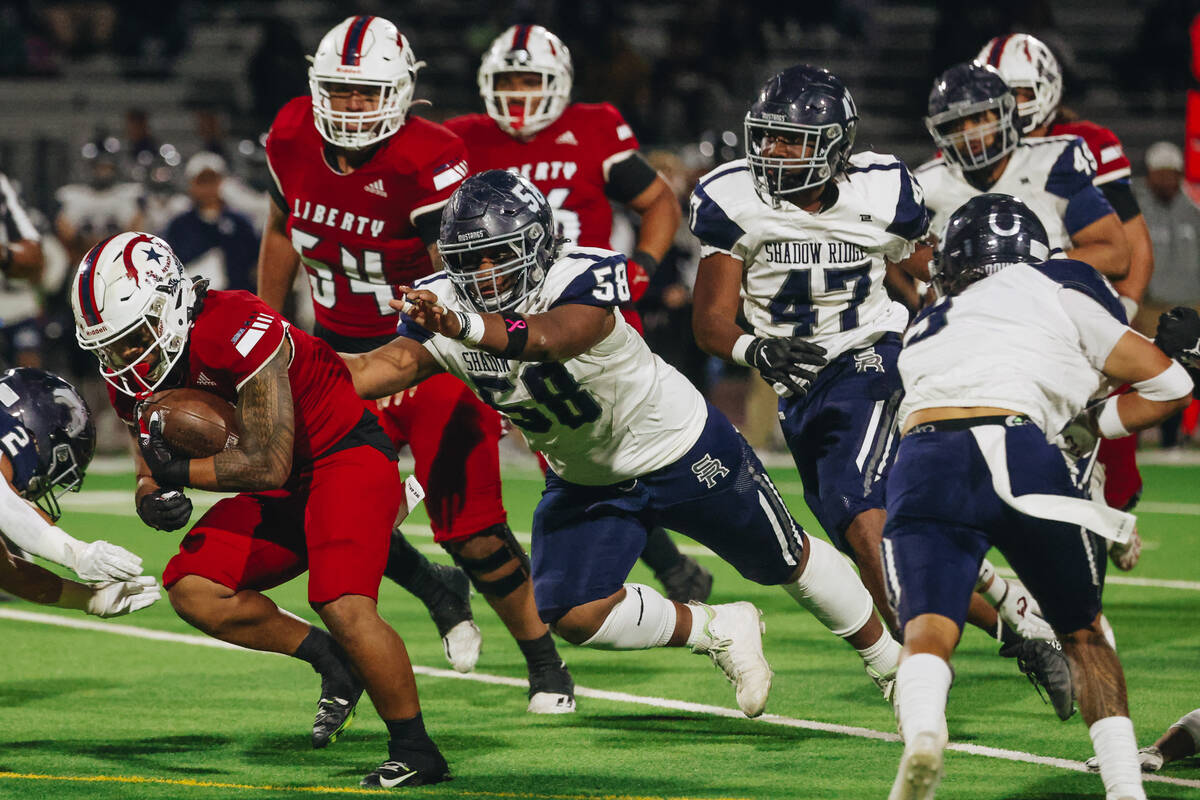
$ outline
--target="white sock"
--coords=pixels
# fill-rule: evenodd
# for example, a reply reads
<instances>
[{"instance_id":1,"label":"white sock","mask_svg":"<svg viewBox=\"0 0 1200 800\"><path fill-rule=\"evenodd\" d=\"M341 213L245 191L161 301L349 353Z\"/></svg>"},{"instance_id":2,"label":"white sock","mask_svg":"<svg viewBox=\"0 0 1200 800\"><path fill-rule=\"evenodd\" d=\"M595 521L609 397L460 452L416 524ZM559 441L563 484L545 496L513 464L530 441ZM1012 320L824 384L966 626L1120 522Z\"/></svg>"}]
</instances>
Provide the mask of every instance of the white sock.
<instances>
[{"instance_id":1,"label":"white sock","mask_svg":"<svg viewBox=\"0 0 1200 800\"><path fill-rule=\"evenodd\" d=\"M929 653L920 653L907 656L899 666L896 684L896 712L901 733L906 743L921 733L930 732L946 736L945 709L952 676L948 663L939 657Z\"/></svg>"},{"instance_id":2,"label":"white sock","mask_svg":"<svg viewBox=\"0 0 1200 800\"><path fill-rule=\"evenodd\" d=\"M632 650L652 648L667 645L674 631L677 617L674 604L649 586L637 584L625 584L626 596L612 610L598 631L590 638L584 642L582 646L612 650Z\"/></svg>"},{"instance_id":3,"label":"white sock","mask_svg":"<svg viewBox=\"0 0 1200 800\"><path fill-rule=\"evenodd\" d=\"M809 555L804 571L795 583L784 584L784 590L836 635L843 638L859 631L871 618L874 608L871 597L847 559L828 543L810 535L807 539Z\"/></svg>"},{"instance_id":4,"label":"white sock","mask_svg":"<svg viewBox=\"0 0 1200 800\"><path fill-rule=\"evenodd\" d=\"M688 607L691 613L691 625L686 644L694 650L696 646L709 638L706 628L709 621L713 618L714 612L711 606L701 603L690 603Z\"/></svg>"},{"instance_id":5,"label":"white sock","mask_svg":"<svg viewBox=\"0 0 1200 800\"><path fill-rule=\"evenodd\" d=\"M1123 716L1112 716L1097 721L1090 726L1089 731L1097 758L1107 797L1111 800L1119 798L1132 798L1136 800L1145 800L1140 765L1137 754L1138 748L1131 719Z\"/></svg>"},{"instance_id":6,"label":"white sock","mask_svg":"<svg viewBox=\"0 0 1200 800\"><path fill-rule=\"evenodd\" d=\"M976 589L994 607L998 606L1003 599L1008 587L1006 580L998 575L994 567L988 560L984 559L981 564Z\"/></svg>"},{"instance_id":7,"label":"white sock","mask_svg":"<svg viewBox=\"0 0 1200 800\"><path fill-rule=\"evenodd\" d=\"M864 649L855 649L866 664L881 675L886 675L897 667L902 649L902 647L885 629L880 637L875 643Z\"/></svg>"}]
</instances>

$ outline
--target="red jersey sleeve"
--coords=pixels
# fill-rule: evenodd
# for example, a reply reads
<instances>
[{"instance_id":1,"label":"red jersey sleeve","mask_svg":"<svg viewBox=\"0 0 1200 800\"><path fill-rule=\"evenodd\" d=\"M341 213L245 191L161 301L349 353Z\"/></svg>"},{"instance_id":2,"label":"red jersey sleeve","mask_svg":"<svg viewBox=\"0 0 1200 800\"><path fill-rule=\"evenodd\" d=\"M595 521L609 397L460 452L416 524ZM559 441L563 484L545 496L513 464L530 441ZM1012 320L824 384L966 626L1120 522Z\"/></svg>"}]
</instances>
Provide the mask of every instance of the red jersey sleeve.
<instances>
[{"instance_id":1,"label":"red jersey sleeve","mask_svg":"<svg viewBox=\"0 0 1200 800\"><path fill-rule=\"evenodd\" d=\"M607 103L601 103L594 106L594 114L589 126L594 138L595 145L598 149L597 155L602 167L603 177L607 184L611 165L639 149L639 143L632 129L615 107Z\"/></svg>"},{"instance_id":2,"label":"red jersey sleeve","mask_svg":"<svg viewBox=\"0 0 1200 800\"><path fill-rule=\"evenodd\" d=\"M306 113L311 106L311 100L307 97L297 97L287 103L277 114L268 133L265 148L267 164L276 188L281 196L287 197L283 182L289 172L287 168L289 161L288 142L295 140L294 133L298 126L308 121Z\"/></svg>"},{"instance_id":3,"label":"red jersey sleeve","mask_svg":"<svg viewBox=\"0 0 1200 800\"><path fill-rule=\"evenodd\" d=\"M1131 173L1131 164L1118 137L1112 130L1088 121L1081 121L1054 125L1050 133L1054 135L1067 134L1076 135L1083 139L1096 161L1097 168L1094 184L1101 185L1111 181L1129 177Z\"/></svg>"},{"instance_id":4,"label":"red jersey sleeve","mask_svg":"<svg viewBox=\"0 0 1200 800\"><path fill-rule=\"evenodd\" d=\"M264 366L278 351L286 335L288 325L280 315L247 291L224 292L220 302L211 306L207 304L192 331L190 345L194 350L195 360L214 370L228 373L237 391Z\"/></svg>"},{"instance_id":5,"label":"red jersey sleeve","mask_svg":"<svg viewBox=\"0 0 1200 800\"><path fill-rule=\"evenodd\" d=\"M455 134L442 140L441 147L430 150L434 154L420 166L416 174L416 182L420 193L409 216L409 221L414 222L417 217L441 207L446 202L457 187L469 174L467 151L464 141Z\"/></svg>"}]
</instances>

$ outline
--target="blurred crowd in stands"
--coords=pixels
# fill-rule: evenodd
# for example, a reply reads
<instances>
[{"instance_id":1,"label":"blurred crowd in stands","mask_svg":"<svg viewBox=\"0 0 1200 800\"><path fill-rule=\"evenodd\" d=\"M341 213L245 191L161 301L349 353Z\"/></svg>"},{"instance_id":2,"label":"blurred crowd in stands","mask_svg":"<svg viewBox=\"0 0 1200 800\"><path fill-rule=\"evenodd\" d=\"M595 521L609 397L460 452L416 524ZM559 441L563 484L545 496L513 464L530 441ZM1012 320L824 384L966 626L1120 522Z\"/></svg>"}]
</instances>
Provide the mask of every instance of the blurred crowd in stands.
<instances>
[{"instance_id":1,"label":"blurred crowd in stands","mask_svg":"<svg viewBox=\"0 0 1200 800\"><path fill-rule=\"evenodd\" d=\"M70 149L72 182L35 195L54 199L38 204L10 177L12 165L0 163L0 201L6 230L0 237L0 365L44 365L86 385L95 402L94 364L75 347L67 292L74 267L93 244L121 230L142 229L164 236L193 273L209 279L216 288L254 289L258 243L267 212L269 177L263 152L264 133L278 107L307 91L305 55L314 45L281 10L287 3L242 4L241 23L257 28L256 43L246 62L247 101L211 99L190 107L194 129L181 145L156 136L152 111L135 105L123 111L123 130L74 131ZM712 121L713 107L745 107L762 76L762 53L800 30L821 30L852 48L869 42L873 4L866 0L761 6L706 0L686 4L687 13L637 27L630 21L654 6L630 0L563 2L517 0L509 4L450 2L447 7L479 6L470 26L458 32L464 57L423 71L418 90L452 80L463 87L457 100L418 112L436 119L475 108L474 81L477 55L498 32L514 21L539 21L573 45L576 100L613 102L635 129L650 162L666 177L684 207L697 178L716 164L742 155L737 120ZM171 75L196 21L230 13L237 4L199 0L169 4L147 0L51 2L0 2L0 78L26 80L71 75L71 66L106 58L120 76L132 79ZM744 424L746 436L758 447L780 447L770 388L699 352L691 334L691 290L699 257L699 244L683 225L640 305L650 346ZM1148 149L1133 181L1153 238L1157 267L1140 323L1144 328L1160 310L1183 302L1200 307L1200 212L1182 187L1183 159L1179 146L1165 140ZM1055 46L1075 98L1088 88L1047 0L980 1L965 15L961 3L932 0L937 22L926 76L973 55L995 30L1028 30ZM1122 63L1138 64L1139 103L1154 89L1180 92L1189 85L1189 25L1200 8L1200 0L1157 0L1146 8L1140 26L1132 26ZM334 19L352 12L430 19L430 3L368 1L352 4L310 2ZM631 253L636 236L629 219L614 228L613 248ZM1178 445L1195 427L1194 416L1163 431L1163 445ZM923 109L928 77L910 86L915 121ZM743 400L767 413L737 413ZM296 303L299 325L309 302ZM29 110L7 108L1 114L22 114Z\"/></svg>"}]
</instances>

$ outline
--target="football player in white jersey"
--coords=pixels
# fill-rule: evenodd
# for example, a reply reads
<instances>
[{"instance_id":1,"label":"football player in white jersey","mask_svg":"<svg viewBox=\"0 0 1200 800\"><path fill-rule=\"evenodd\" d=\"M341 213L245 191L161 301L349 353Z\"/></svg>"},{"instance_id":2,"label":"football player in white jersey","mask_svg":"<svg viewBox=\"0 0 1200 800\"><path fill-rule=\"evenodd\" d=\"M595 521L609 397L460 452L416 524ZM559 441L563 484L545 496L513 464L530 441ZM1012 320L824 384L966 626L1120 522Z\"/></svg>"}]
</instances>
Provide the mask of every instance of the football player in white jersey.
<instances>
[{"instance_id":1,"label":"football player in white jersey","mask_svg":"<svg viewBox=\"0 0 1200 800\"><path fill-rule=\"evenodd\" d=\"M1023 140L1016 98L995 67L972 62L953 66L939 76L931 90L925 122L940 154L914 171L925 192L925 201L932 215L931 230L940 231L951 213L970 198L988 191L1019 197L1036 213L1047 231L1051 248L1065 251L1066 256L1089 264L1113 281L1127 276L1131 253L1120 220L1103 193L1093 184L1097 166L1085 142L1075 136L1047 136Z\"/></svg>"},{"instance_id":2,"label":"football player in white jersey","mask_svg":"<svg viewBox=\"0 0 1200 800\"><path fill-rule=\"evenodd\" d=\"M545 491L533 518L532 575L538 612L562 637L575 644L603 649L630 650L685 645L712 658L735 685L739 708L750 717L763 712L772 674L761 651L759 610L747 602L714 606L671 602L649 586L625 582L654 523L684 533L709 547L751 581L781 586L833 632L854 646L887 697L899 647L873 612L871 597L847 562L826 542L808 537L787 510L759 460L730 423L683 376L652 353L616 310L629 294L625 256L596 248L561 249L548 203L531 183L515 174L493 169L465 180L444 209L438 247L447 270L405 289L399 336L389 344L347 361L359 393L366 398L390 395L441 371L451 372L513 421L550 464Z\"/></svg>"},{"instance_id":3,"label":"football player in white jersey","mask_svg":"<svg viewBox=\"0 0 1200 800\"><path fill-rule=\"evenodd\" d=\"M1050 260L1049 237L1034 211L1010 195L986 194L973 198L951 215L931 271L940 300L920 314L906 334L899 366L906 394L900 410L902 437L887 483L887 521L884 548L889 587L904 627L905 654L897 678L897 718L906 747L889 800L927 800L940 780L947 734L945 708L952 677L949 660L958 641L982 556L992 545L1000 549L1037 600L1072 663L1078 702L1095 748L1107 796L1115 800L1145 799L1121 666L1101 624L1101 596L1106 561L1099 537L1122 539L1133 533L1133 516L1086 497L1052 440L1108 381L1129 382L1133 390L1095 405L1094 423L1098 434L1111 439L1155 424L1188 404L1193 384L1184 368L1127 325L1115 292L1090 265L1072 260Z\"/></svg>"}]
</instances>

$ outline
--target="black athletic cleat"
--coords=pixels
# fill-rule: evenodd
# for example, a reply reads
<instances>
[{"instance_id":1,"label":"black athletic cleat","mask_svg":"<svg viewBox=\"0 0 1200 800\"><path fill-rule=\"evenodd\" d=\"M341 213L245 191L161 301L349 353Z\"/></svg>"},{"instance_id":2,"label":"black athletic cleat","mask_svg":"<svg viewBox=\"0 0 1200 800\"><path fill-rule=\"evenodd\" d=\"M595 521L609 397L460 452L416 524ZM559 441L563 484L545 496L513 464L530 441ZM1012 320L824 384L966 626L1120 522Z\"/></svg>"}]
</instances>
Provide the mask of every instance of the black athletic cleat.
<instances>
[{"instance_id":1,"label":"black athletic cleat","mask_svg":"<svg viewBox=\"0 0 1200 800\"><path fill-rule=\"evenodd\" d=\"M528 713L543 714L560 714L573 713L576 709L574 690L574 683L565 662L561 661L556 665L542 667L531 671L529 675L529 703L527 709Z\"/></svg>"},{"instance_id":2,"label":"black athletic cleat","mask_svg":"<svg viewBox=\"0 0 1200 800\"><path fill-rule=\"evenodd\" d=\"M339 736L352 722L357 704L363 692L363 686L356 679L350 690L336 688L323 676L322 685L322 692L312 730L312 747L318 749L323 748L336 741Z\"/></svg>"},{"instance_id":3,"label":"black athletic cleat","mask_svg":"<svg viewBox=\"0 0 1200 800\"><path fill-rule=\"evenodd\" d=\"M656 573L656 577L664 587L666 595L670 600L681 603L696 602L705 602L711 594L713 583L713 575L690 556L683 556L677 564L661 572Z\"/></svg>"},{"instance_id":4,"label":"black athletic cleat","mask_svg":"<svg viewBox=\"0 0 1200 800\"><path fill-rule=\"evenodd\" d=\"M1069 661L1058 643L1039 640L1026 639L1001 648L1000 655L1004 657L1016 657L1020 671L1027 676L1042 698L1053 706L1055 712L1060 719L1065 721L1075 714L1073 686ZM1041 694L1044 688L1046 695Z\"/></svg>"},{"instance_id":5,"label":"black athletic cleat","mask_svg":"<svg viewBox=\"0 0 1200 800\"><path fill-rule=\"evenodd\" d=\"M367 787L387 788L428 785L452 780L448 765L438 752L435 761L426 754L415 755L407 760L387 760L360 781L360 786Z\"/></svg>"}]
</instances>

